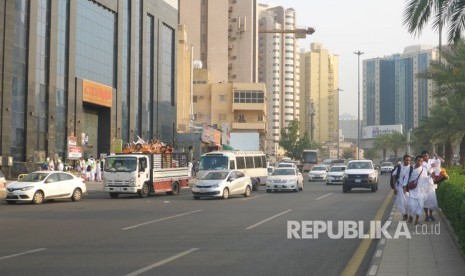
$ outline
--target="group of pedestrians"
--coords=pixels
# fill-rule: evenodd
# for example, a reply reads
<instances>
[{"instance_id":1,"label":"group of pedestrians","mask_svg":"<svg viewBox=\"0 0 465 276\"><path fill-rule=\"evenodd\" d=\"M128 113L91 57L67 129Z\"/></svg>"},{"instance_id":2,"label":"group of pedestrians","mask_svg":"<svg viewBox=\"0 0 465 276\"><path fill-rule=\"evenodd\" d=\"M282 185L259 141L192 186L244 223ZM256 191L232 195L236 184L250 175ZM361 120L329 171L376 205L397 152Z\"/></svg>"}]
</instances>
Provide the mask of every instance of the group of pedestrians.
<instances>
[{"instance_id":1,"label":"group of pedestrians","mask_svg":"<svg viewBox=\"0 0 465 276\"><path fill-rule=\"evenodd\" d=\"M51 158L47 157L45 161L41 166L41 170L55 171L56 170L60 171L64 171L65 169L63 162L58 158L55 163L54 158ZM56 162L56 166L55 164Z\"/></svg>"},{"instance_id":2,"label":"group of pedestrians","mask_svg":"<svg viewBox=\"0 0 465 276\"><path fill-rule=\"evenodd\" d=\"M97 159L94 159L93 154L91 157L87 159L81 158L79 161L78 168L77 168L79 173L82 173L87 181L95 181L100 182L102 181L102 177L103 165L104 160Z\"/></svg>"},{"instance_id":3,"label":"group of pedestrians","mask_svg":"<svg viewBox=\"0 0 465 276\"><path fill-rule=\"evenodd\" d=\"M433 180L433 177L440 174L441 162L445 161L435 153L432 159L427 151L423 151L422 154L415 157L414 164L411 164L413 158L409 155L404 155L402 164L397 165L392 172L392 176L393 189L396 196L397 207L403 215L403 220L412 223L416 225L420 223L419 219L423 212L425 216L424 221L436 221L432 211L438 210L438 206L436 196L436 187Z\"/></svg>"}]
</instances>

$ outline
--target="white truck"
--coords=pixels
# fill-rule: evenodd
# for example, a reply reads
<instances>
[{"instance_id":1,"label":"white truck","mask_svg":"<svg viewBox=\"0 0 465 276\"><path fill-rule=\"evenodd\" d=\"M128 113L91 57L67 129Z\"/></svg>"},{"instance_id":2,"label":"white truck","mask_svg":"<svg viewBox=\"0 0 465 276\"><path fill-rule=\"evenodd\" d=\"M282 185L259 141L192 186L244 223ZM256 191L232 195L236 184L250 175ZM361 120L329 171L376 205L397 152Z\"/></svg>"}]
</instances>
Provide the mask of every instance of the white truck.
<instances>
[{"instance_id":1,"label":"white truck","mask_svg":"<svg viewBox=\"0 0 465 276\"><path fill-rule=\"evenodd\" d=\"M121 194L138 194L141 198L153 194L162 192L170 195L177 194L184 188L189 187L190 171L188 164L186 153L159 153L153 154L133 153L123 154L111 155L105 158L104 175L105 173L103 191L108 192L111 198L116 198Z\"/></svg>"}]
</instances>

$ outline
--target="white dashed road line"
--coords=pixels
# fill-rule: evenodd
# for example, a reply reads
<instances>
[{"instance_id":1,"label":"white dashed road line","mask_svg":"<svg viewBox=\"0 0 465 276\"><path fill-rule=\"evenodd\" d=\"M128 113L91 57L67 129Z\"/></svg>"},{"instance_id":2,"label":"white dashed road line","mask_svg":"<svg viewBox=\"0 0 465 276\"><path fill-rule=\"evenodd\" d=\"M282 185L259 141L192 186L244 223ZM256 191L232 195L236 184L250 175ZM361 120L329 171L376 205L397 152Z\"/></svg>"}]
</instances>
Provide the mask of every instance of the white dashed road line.
<instances>
[{"instance_id":1,"label":"white dashed road line","mask_svg":"<svg viewBox=\"0 0 465 276\"><path fill-rule=\"evenodd\" d=\"M160 261L153 264L140 269L129 274L126 274L126 276L136 276L143 273L148 271L152 269L163 265L177 259L189 254L199 249L197 248L194 248L190 249L175 255L166 259Z\"/></svg>"},{"instance_id":2,"label":"white dashed road line","mask_svg":"<svg viewBox=\"0 0 465 276\"><path fill-rule=\"evenodd\" d=\"M327 194L322 196L315 199L315 200L319 200L332 194L334 193L329 193Z\"/></svg>"},{"instance_id":3,"label":"white dashed road line","mask_svg":"<svg viewBox=\"0 0 465 276\"><path fill-rule=\"evenodd\" d=\"M143 226L154 223L170 219L179 217L203 211L201 210L195 210L197 211L193 211L180 214L167 217L154 220L142 223L135 225L122 228L122 230L126 230L133 229L138 227Z\"/></svg>"},{"instance_id":4,"label":"white dashed road line","mask_svg":"<svg viewBox=\"0 0 465 276\"><path fill-rule=\"evenodd\" d=\"M292 209L288 209L290 210L285 211L273 216L263 220L257 223L246 228L246 230L249 230L259 226L262 224L267 222L275 218L283 215L291 211L292 211Z\"/></svg>"},{"instance_id":5,"label":"white dashed road line","mask_svg":"<svg viewBox=\"0 0 465 276\"><path fill-rule=\"evenodd\" d=\"M0 257L0 261L6 259L12 258L24 255L34 253L48 249L46 248L38 248L40 249L36 249L28 251L15 254L7 256Z\"/></svg>"}]
</instances>

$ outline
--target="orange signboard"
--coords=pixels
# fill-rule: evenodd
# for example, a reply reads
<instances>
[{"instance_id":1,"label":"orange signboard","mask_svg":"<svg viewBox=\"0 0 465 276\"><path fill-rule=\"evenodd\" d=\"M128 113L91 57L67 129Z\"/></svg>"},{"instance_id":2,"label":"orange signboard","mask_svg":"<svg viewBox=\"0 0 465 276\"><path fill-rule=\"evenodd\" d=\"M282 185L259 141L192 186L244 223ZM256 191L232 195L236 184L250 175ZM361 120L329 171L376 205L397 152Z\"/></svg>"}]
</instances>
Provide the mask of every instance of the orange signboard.
<instances>
[{"instance_id":1,"label":"orange signboard","mask_svg":"<svg viewBox=\"0 0 465 276\"><path fill-rule=\"evenodd\" d=\"M83 101L86 102L95 104L108 107L112 107L112 87L101 84L87 80L83 80Z\"/></svg>"}]
</instances>

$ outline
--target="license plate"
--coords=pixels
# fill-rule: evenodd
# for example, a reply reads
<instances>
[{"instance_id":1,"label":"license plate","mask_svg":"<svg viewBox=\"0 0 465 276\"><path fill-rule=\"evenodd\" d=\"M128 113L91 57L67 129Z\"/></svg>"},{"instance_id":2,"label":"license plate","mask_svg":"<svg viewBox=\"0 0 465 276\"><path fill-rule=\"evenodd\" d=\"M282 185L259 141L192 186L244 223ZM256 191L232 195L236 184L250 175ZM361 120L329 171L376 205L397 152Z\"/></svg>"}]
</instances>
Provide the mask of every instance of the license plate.
<instances>
[{"instance_id":1,"label":"license plate","mask_svg":"<svg viewBox=\"0 0 465 276\"><path fill-rule=\"evenodd\" d=\"M361 181L361 179L355 179L355 183L360 183Z\"/></svg>"},{"instance_id":2,"label":"license plate","mask_svg":"<svg viewBox=\"0 0 465 276\"><path fill-rule=\"evenodd\" d=\"M12 196L15 195L11 192L8 192L7 195L8 196Z\"/></svg>"},{"instance_id":3,"label":"license plate","mask_svg":"<svg viewBox=\"0 0 465 276\"><path fill-rule=\"evenodd\" d=\"M200 194L201 193L204 193L208 191L206 190L208 189L203 188L199 189Z\"/></svg>"}]
</instances>

